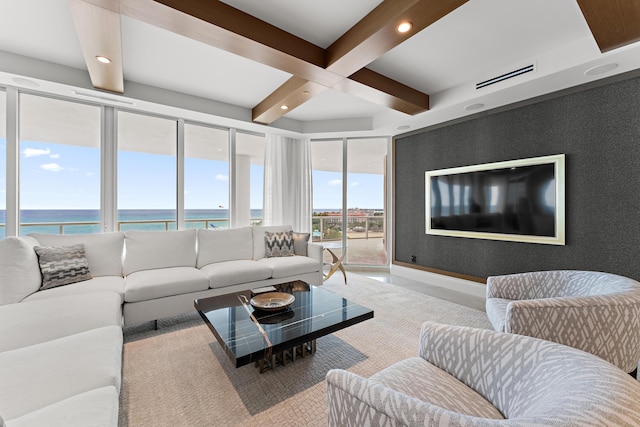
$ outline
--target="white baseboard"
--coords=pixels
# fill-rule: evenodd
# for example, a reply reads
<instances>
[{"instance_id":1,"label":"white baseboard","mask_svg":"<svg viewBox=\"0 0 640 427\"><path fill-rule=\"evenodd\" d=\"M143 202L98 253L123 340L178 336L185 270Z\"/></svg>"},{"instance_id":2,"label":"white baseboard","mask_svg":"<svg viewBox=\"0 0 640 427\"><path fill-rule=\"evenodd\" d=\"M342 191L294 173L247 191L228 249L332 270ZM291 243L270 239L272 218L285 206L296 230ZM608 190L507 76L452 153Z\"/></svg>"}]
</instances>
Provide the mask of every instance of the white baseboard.
<instances>
[{"instance_id":1,"label":"white baseboard","mask_svg":"<svg viewBox=\"0 0 640 427\"><path fill-rule=\"evenodd\" d=\"M424 282L434 286L438 286L444 288L484 298L486 295L486 285L480 283L458 278L429 272L422 270L404 267L392 264L390 271L391 274L413 280Z\"/></svg>"}]
</instances>

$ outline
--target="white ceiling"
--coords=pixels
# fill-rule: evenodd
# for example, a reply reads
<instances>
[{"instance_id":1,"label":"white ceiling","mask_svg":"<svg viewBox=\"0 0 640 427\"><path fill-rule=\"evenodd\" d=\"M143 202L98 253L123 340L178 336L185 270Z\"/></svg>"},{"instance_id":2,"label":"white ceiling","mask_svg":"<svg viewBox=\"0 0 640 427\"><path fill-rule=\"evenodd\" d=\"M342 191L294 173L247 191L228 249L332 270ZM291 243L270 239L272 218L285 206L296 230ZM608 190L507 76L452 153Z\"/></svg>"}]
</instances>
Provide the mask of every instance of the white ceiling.
<instances>
[{"instance_id":1,"label":"white ceiling","mask_svg":"<svg viewBox=\"0 0 640 427\"><path fill-rule=\"evenodd\" d=\"M640 42L601 55L575 0L471 0L466 4L400 45L369 65L371 69L430 95L431 110L412 117L335 90L328 90L287 114L286 119L274 123L270 128L291 130L312 136L353 135L391 135L476 113L463 110L465 105L483 103L482 110L487 110L619 73L640 68ZM133 19L122 16L122 27L125 97L131 96L127 91L127 82L134 82L221 102L248 111L289 78L289 74ZM68 0L0 0L0 50L85 71L86 67L70 14ZM379 4L379 0L346 1L342 0L224 0L228 4L325 48ZM536 71L477 91L475 83L532 63ZM15 70L17 65L0 62L0 84L17 85L14 76L43 79L35 70ZM619 64L615 70L599 76L585 76L583 71L593 66L611 62ZM291 127L292 119L298 127Z\"/></svg>"}]
</instances>

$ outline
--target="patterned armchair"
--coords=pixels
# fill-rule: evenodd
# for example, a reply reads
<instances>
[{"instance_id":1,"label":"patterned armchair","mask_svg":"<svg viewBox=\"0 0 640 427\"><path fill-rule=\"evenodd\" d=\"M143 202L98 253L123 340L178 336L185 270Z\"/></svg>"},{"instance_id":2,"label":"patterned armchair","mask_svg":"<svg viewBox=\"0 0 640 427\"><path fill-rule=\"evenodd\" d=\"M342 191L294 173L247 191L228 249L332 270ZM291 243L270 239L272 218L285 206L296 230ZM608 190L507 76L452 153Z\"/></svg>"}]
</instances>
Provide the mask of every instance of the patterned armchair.
<instances>
[{"instance_id":1,"label":"patterned armchair","mask_svg":"<svg viewBox=\"0 0 640 427\"><path fill-rule=\"evenodd\" d=\"M495 330L530 336L560 343L592 353L614 364L626 372L632 372L637 369L640 358L640 283L627 277L602 272L569 270L559 270L522 273L489 277L487 281L486 312Z\"/></svg>"},{"instance_id":2,"label":"patterned armchair","mask_svg":"<svg viewBox=\"0 0 640 427\"><path fill-rule=\"evenodd\" d=\"M428 322L423 325L419 342L419 356L396 363L367 379L338 368L327 373L328 422L329 426L533 426L553 425L562 426L640 426L640 384L621 370L603 360L588 353L552 342L524 336L474 328L441 325Z\"/></svg>"}]
</instances>

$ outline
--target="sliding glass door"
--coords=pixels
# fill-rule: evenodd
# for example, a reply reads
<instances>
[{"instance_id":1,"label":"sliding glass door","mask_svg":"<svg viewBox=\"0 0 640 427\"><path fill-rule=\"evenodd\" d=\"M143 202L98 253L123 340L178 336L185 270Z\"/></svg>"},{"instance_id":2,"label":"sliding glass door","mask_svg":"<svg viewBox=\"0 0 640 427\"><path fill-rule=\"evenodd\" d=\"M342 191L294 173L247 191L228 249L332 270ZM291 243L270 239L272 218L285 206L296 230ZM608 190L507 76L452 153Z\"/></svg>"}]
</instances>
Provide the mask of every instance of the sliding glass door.
<instances>
[{"instance_id":1,"label":"sliding glass door","mask_svg":"<svg viewBox=\"0 0 640 427\"><path fill-rule=\"evenodd\" d=\"M349 249L347 253L347 262L351 264L386 265L388 261L386 246L386 224L385 219L386 193L385 188L386 178L387 138L375 138L373 139L347 139L347 204L348 208L347 223L345 228Z\"/></svg>"},{"instance_id":2,"label":"sliding glass door","mask_svg":"<svg viewBox=\"0 0 640 427\"><path fill-rule=\"evenodd\" d=\"M336 255L341 256L346 247L345 264L382 266L388 264L386 230L386 182L387 138L345 139L332 140L316 140L311 142L313 178L313 241L332 244ZM344 249L335 249L339 245Z\"/></svg>"}]
</instances>

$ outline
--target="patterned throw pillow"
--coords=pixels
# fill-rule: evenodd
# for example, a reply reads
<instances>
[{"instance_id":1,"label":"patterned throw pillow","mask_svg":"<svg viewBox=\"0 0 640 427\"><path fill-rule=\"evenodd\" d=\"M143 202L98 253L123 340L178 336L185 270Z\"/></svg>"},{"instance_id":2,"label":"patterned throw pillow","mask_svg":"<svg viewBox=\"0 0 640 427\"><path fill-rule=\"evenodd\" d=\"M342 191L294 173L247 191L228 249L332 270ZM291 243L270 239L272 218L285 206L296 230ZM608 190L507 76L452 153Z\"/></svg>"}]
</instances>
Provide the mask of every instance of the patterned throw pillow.
<instances>
[{"instance_id":1,"label":"patterned throw pillow","mask_svg":"<svg viewBox=\"0 0 640 427\"><path fill-rule=\"evenodd\" d=\"M295 255L308 256L307 249L307 245L310 238L310 233L303 233L293 232L294 247L294 251Z\"/></svg>"},{"instance_id":2,"label":"patterned throw pillow","mask_svg":"<svg viewBox=\"0 0 640 427\"><path fill-rule=\"evenodd\" d=\"M291 256L295 255L294 251L293 230L278 232L265 232L265 247L266 257L278 257Z\"/></svg>"},{"instance_id":3,"label":"patterned throw pillow","mask_svg":"<svg viewBox=\"0 0 640 427\"><path fill-rule=\"evenodd\" d=\"M37 255L42 275L42 285L40 290L50 289L55 287L88 280L92 278L90 274L83 244L76 244L76 245L56 247L45 247L35 246L34 249Z\"/></svg>"}]
</instances>

